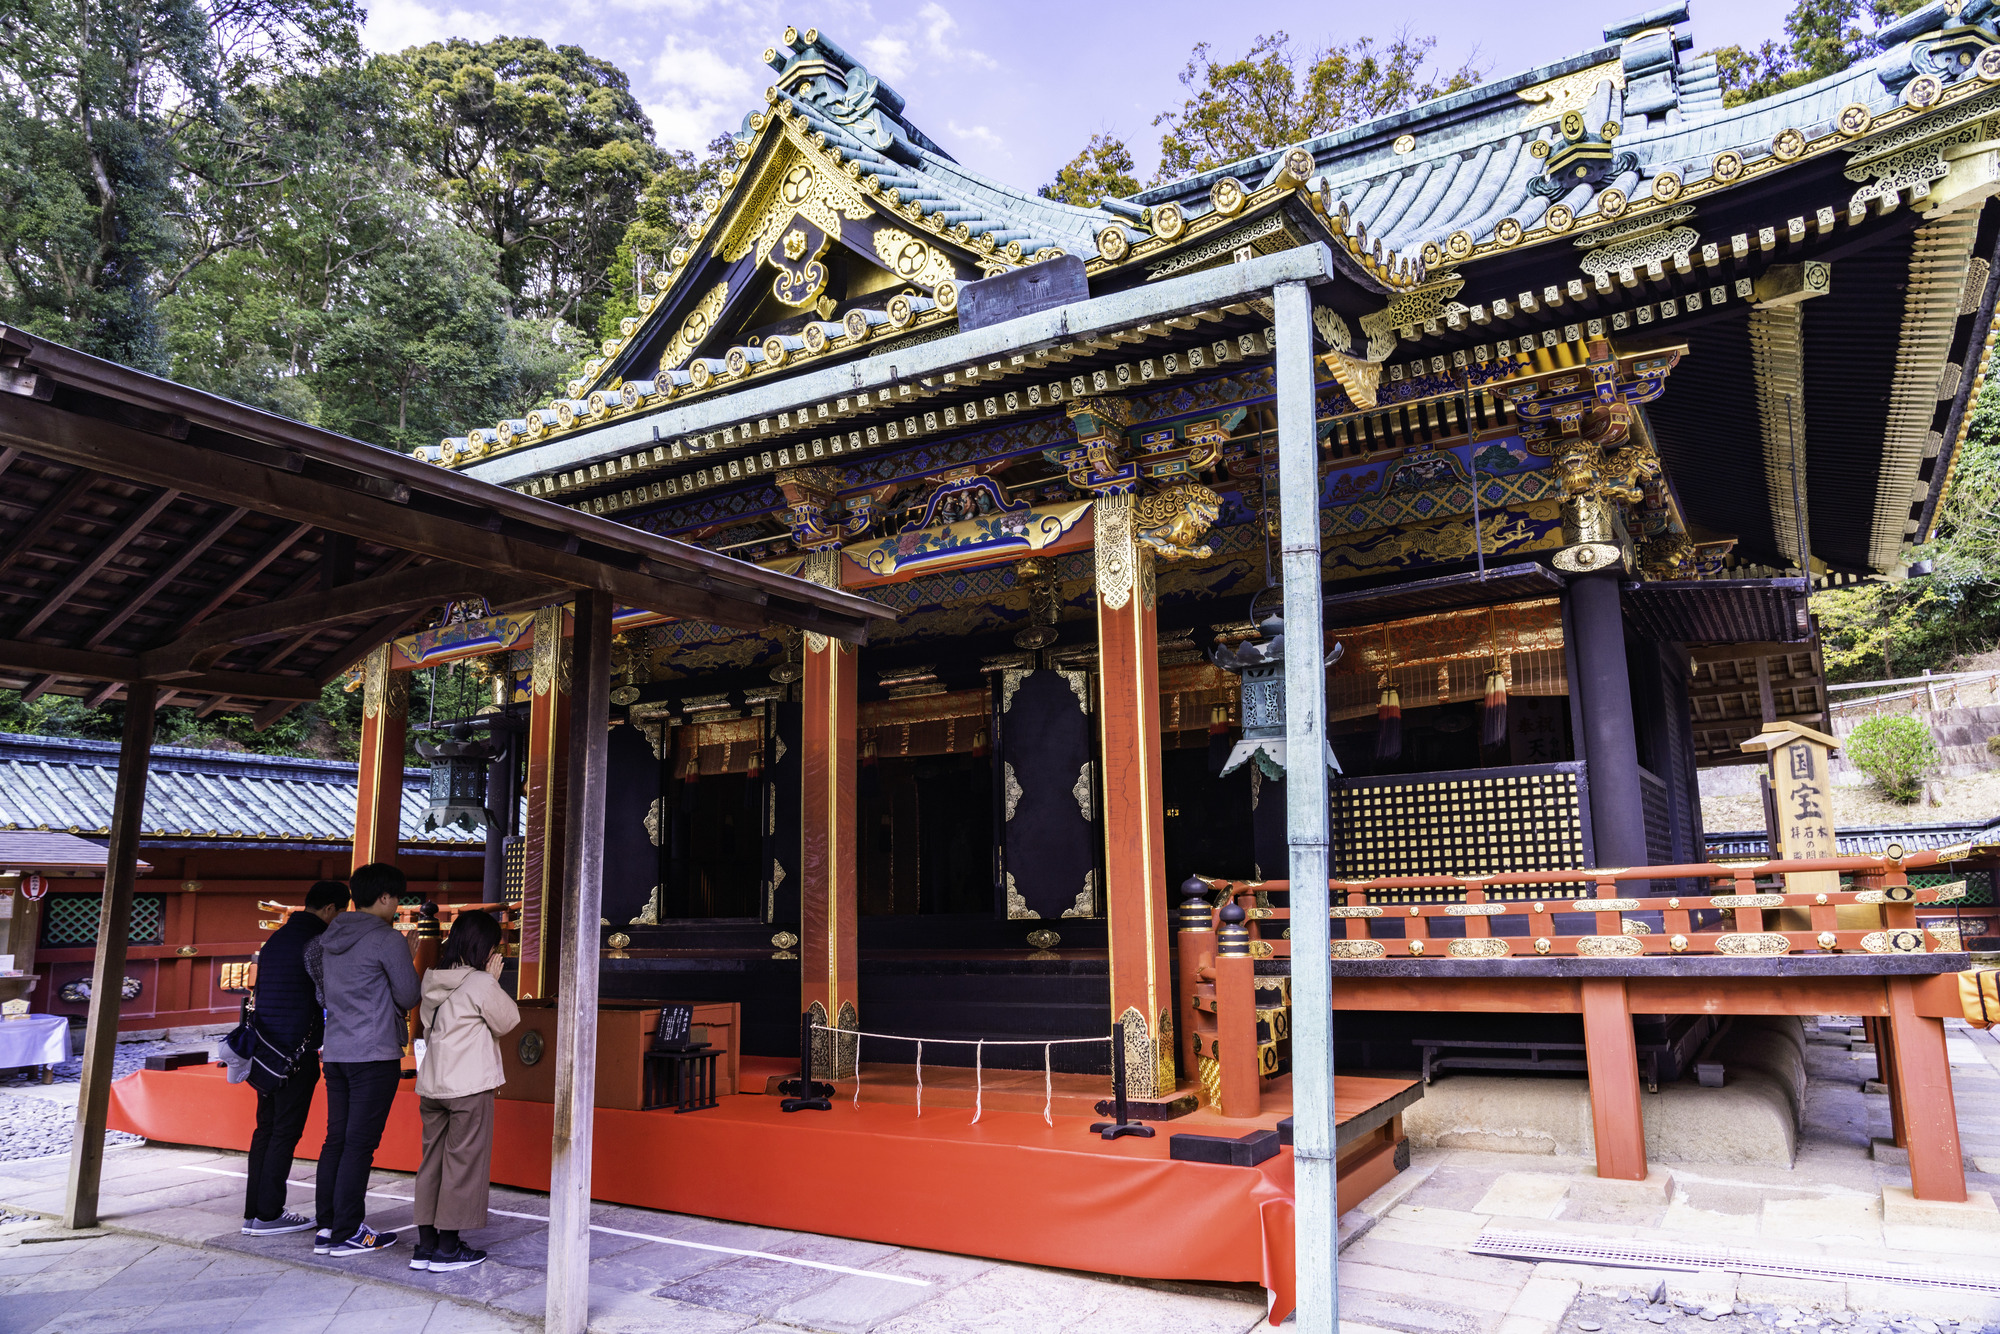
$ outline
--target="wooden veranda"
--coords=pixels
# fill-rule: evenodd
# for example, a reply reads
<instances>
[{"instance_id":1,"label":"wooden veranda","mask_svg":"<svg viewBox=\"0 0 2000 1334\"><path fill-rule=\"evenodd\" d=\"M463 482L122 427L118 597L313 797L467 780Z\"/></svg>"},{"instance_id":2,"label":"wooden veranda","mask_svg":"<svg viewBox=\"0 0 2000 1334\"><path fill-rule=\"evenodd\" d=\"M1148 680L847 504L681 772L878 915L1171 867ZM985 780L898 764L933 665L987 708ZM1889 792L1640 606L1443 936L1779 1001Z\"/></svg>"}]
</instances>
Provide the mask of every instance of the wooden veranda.
<instances>
[{"instance_id":1,"label":"wooden veranda","mask_svg":"<svg viewBox=\"0 0 2000 1334\"><path fill-rule=\"evenodd\" d=\"M612 613L620 606L751 630L778 623L862 643L871 619L890 615L875 603L446 471L401 455L104 361L0 325L0 687L81 696L93 707L123 696L124 721L64 1225L95 1225L118 1004L156 709L171 699L273 722L440 604L478 596L498 610L575 602L574 705L562 941L550 1268L551 1309L585 1282L599 899L597 828L601 828ZM374 843L356 840L356 860L374 860Z\"/></svg>"}]
</instances>

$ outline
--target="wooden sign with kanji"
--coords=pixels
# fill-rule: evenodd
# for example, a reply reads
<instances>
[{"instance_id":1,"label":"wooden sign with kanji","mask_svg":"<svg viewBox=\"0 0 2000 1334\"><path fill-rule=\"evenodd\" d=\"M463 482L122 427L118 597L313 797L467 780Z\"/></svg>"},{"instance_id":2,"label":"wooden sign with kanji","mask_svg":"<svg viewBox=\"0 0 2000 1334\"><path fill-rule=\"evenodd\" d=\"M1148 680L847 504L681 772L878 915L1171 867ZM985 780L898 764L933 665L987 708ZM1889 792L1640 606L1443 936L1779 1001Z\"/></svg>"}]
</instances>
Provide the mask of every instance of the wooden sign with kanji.
<instances>
[{"instance_id":1,"label":"wooden sign with kanji","mask_svg":"<svg viewBox=\"0 0 2000 1334\"><path fill-rule=\"evenodd\" d=\"M1765 754L1775 813L1773 857L1788 859L1827 858L1838 856L1832 810L1831 756L1841 743L1834 737L1791 721L1765 723L1762 732L1741 744L1744 751ZM1789 873L1786 892L1829 892L1839 889L1839 872L1833 871Z\"/></svg>"}]
</instances>

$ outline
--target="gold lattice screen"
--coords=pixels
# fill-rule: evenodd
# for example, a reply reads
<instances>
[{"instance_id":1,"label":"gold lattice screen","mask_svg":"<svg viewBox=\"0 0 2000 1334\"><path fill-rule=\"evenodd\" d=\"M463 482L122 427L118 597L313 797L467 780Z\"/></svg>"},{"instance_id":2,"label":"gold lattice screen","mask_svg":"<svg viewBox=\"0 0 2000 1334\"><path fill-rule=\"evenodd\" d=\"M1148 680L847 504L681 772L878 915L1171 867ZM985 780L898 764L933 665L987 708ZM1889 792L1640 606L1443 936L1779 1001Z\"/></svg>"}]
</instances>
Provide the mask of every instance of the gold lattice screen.
<instances>
[{"instance_id":1,"label":"gold lattice screen","mask_svg":"<svg viewBox=\"0 0 2000 1334\"><path fill-rule=\"evenodd\" d=\"M1585 795L1582 763L1559 764L1344 780L1333 794L1338 878L1355 879L1383 876L1452 874L1580 868L1587 864L1583 819ZM1584 892L1586 884L1567 889L1553 885L1491 892L1499 898L1548 898ZM1425 890L1381 896L1385 902L1437 900L1441 891Z\"/></svg>"},{"instance_id":2,"label":"gold lattice screen","mask_svg":"<svg viewBox=\"0 0 2000 1334\"><path fill-rule=\"evenodd\" d=\"M1506 679L1510 696L1566 695L1568 691L1559 599L1549 598L1491 608L1466 609L1374 625L1344 628L1332 633L1345 649L1329 676L1328 715L1333 722L1375 714L1384 685L1395 685L1403 710L1484 698L1486 674L1497 664Z\"/></svg>"}]
</instances>

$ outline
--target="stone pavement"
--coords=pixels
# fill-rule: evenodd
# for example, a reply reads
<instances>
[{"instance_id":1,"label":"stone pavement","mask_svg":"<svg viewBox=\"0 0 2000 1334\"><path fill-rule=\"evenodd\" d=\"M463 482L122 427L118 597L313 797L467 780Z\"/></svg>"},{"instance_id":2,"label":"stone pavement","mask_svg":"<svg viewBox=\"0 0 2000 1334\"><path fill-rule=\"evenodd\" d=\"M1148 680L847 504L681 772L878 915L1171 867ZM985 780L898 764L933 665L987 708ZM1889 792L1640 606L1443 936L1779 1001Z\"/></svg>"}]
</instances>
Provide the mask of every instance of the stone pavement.
<instances>
[{"instance_id":1,"label":"stone pavement","mask_svg":"<svg viewBox=\"0 0 2000 1334\"><path fill-rule=\"evenodd\" d=\"M1989 1207L1932 1214L1898 1202L1908 1171L1870 1143L1888 1134L1887 1098L1861 1092L1875 1064L1834 1033L1807 1045L1810 1076L1794 1168L1668 1163L1646 1184L1599 1183L1585 1160L1461 1150L1419 1151L1411 1169L1343 1220L1342 1334L1595 1334L1643 1334L1652 1328L1837 1334L1969 1334L2000 1322L2000 1296L1857 1279L1847 1268L1863 1263L1976 1271L2000 1285L2000 1214ZM305 1235L258 1240L239 1236L241 1155L147 1145L107 1151L104 1211L111 1238L0 1248L0 1334L195 1327L275 1332L533 1329L543 1305L544 1196L496 1188L493 1226L473 1238L493 1256L484 1267L440 1276L408 1271L404 1245L384 1256L342 1261L312 1256ZM1261 1327L1262 1293L1250 1286L1134 1282L612 1206L594 1208L592 1330L732 1334L806 1330L866 1334L1239 1334ZM1489 1228L1584 1242L1722 1246L1824 1268L1808 1277L1659 1271L1512 1259L1473 1252ZM2000 1042L1956 1025L1950 1045L1970 1186L2000 1192ZM0 1162L0 1207L53 1214L60 1206L66 1160ZM409 1177L377 1172L370 1221L390 1229L408 1225ZM294 1208L310 1204L309 1167L295 1169Z\"/></svg>"}]
</instances>

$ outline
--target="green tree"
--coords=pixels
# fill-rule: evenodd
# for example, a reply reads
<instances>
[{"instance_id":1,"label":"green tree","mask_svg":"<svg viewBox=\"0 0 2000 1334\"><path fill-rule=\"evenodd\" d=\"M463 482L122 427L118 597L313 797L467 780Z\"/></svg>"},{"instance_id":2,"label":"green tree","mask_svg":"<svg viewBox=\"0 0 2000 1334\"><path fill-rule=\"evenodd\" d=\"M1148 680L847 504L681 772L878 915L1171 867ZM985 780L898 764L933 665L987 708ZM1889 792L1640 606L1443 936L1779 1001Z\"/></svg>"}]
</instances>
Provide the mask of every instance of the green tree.
<instances>
[{"instance_id":1,"label":"green tree","mask_svg":"<svg viewBox=\"0 0 2000 1334\"><path fill-rule=\"evenodd\" d=\"M1921 720L1906 714L1870 717L1857 724L1847 737L1843 752L1848 761L1868 776L1888 799L1900 804L1912 804L1922 795L1924 780L1936 769L1940 756L1928 726Z\"/></svg>"},{"instance_id":2,"label":"green tree","mask_svg":"<svg viewBox=\"0 0 2000 1334\"><path fill-rule=\"evenodd\" d=\"M1139 191L1134 158L1124 141L1108 131L1094 134L1077 156L1060 168L1054 180L1037 190L1040 197L1091 208L1107 197L1120 198Z\"/></svg>"},{"instance_id":3,"label":"green tree","mask_svg":"<svg viewBox=\"0 0 2000 1334\"><path fill-rule=\"evenodd\" d=\"M1734 44L1711 52L1717 60L1726 106L1735 107L1842 71L1880 50L1875 34L1886 25L1915 10L1925 0L1799 0L1785 21L1786 41L1767 40L1751 51Z\"/></svg>"},{"instance_id":4,"label":"green tree","mask_svg":"<svg viewBox=\"0 0 2000 1334\"><path fill-rule=\"evenodd\" d=\"M0 0L0 273L0 314L49 336L148 370L165 370L166 356L157 303L199 264L249 239L247 234L190 226L204 196L255 191L273 182L273 169L255 135L236 113L229 97L278 71L353 58L360 13L352 0L153 0L149 3L108 3L104 0Z\"/></svg>"},{"instance_id":5,"label":"green tree","mask_svg":"<svg viewBox=\"0 0 2000 1334\"><path fill-rule=\"evenodd\" d=\"M408 153L461 224L498 248L501 281L510 295L509 315L563 319L590 330L610 290L606 277L613 255L639 211L639 197L665 162L652 140L652 127L619 67L573 46L552 47L537 39L504 38L484 44L455 39L377 58L377 66L400 90L409 129Z\"/></svg>"},{"instance_id":6,"label":"green tree","mask_svg":"<svg viewBox=\"0 0 2000 1334\"><path fill-rule=\"evenodd\" d=\"M1167 182L1362 123L1473 85L1483 74L1470 61L1446 75L1424 69L1437 39L1400 32L1384 47L1368 36L1301 54L1284 31L1258 37L1244 57L1221 63L1211 60L1207 42L1196 45L1179 80L1190 92L1180 110L1161 112L1151 123L1162 127L1161 164L1154 183Z\"/></svg>"},{"instance_id":7,"label":"green tree","mask_svg":"<svg viewBox=\"0 0 2000 1334\"><path fill-rule=\"evenodd\" d=\"M1989 378L1975 404L1935 520L1933 539L1912 556L1932 561L1932 575L1892 583L1856 585L1815 594L1812 599L1827 676L1836 682L1887 679L1943 668L1961 654L1984 651L2000 641L2000 382Z\"/></svg>"},{"instance_id":8,"label":"green tree","mask_svg":"<svg viewBox=\"0 0 2000 1334\"><path fill-rule=\"evenodd\" d=\"M722 173L737 165L731 136L725 133L711 141L700 159L686 149L663 153L661 167L651 175L638 201L637 212L620 241L605 275L605 293L596 325L599 340L617 336L621 320L638 315L639 285L667 268L669 253L685 234L703 192L721 193Z\"/></svg>"}]
</instances>

